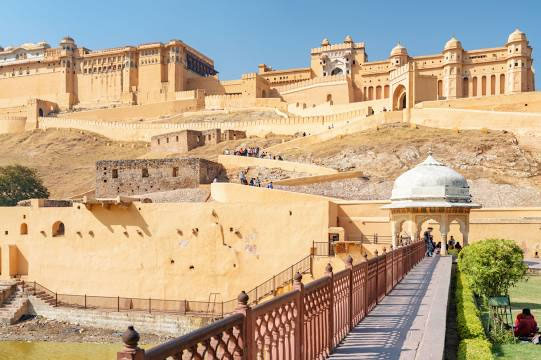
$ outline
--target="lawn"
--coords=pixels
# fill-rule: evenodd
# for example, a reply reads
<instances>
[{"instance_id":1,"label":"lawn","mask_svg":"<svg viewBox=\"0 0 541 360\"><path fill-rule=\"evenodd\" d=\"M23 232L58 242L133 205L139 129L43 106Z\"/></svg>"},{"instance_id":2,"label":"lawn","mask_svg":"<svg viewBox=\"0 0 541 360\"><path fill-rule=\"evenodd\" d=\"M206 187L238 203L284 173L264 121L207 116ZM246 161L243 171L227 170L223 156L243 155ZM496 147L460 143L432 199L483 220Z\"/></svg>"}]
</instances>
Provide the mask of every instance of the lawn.
<instances>
[{"instance_id":1,"label":"lawn","mask_svg":"<svg viewBox=\"0 0 541 360\"><path fill-rule=\"evenodd\" d=\"M530 308L539 323L541 318L541 276L529 276L526 281L522 281L515 287L511 289L510 294L514 319L519 312L524 308ZM493 354L496 359L516 360L521 359L541 359L541 345L525 344L507 344L505 345L493 345Z\"/></svg>"}]
</instances>

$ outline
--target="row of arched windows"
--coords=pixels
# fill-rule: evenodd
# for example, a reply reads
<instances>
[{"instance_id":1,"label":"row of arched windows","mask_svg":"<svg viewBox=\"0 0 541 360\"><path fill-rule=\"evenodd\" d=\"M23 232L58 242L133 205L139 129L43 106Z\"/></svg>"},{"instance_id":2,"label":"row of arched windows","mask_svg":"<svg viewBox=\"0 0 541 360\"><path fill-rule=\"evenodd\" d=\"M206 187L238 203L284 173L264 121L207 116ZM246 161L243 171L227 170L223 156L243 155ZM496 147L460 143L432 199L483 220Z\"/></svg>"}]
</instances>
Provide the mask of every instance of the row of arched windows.
<instances>
[{"instance_id":1,"label":"row of arched windows","mask_svg":"<svg viewBox=\"0 0 541 360\"><path fill-rule=\"evenodd\" d=\"M63 236L65 233L65 228L64 224L60 221L56 221L52 226L52 236L54 237L59 236ZM20 225L20 234L23 235L27 235L28 233L28 226L25 222Z\"/></svg>"},{"instance_id":2,"label":"row of arched windows","mask_svg":"<svg viewBox=\"0 0 541 360\"><path fill-rule=\"evenodd\" d=\"M379 85L377 86L364 87L364 96L365 100L373 100L378 99L389 98L389 85L388 85L383 86Z\"/></svg>"},{"instance_id":3,"label":"row of arched windows","mask_svg":"<svg viewBox=\"0 0 541 360\"><path fill-rule=\"evenodd\" d=\"M505 94L505 74L499 74L499 82L497 82L497 76L493 74L489 77L484 75L479 79L476 75L470 78L464 77L462 81L462 97L470 97ZM443 96L443 81L438 79L437 90L438 99Z\"/></svg>"}]
</instances>

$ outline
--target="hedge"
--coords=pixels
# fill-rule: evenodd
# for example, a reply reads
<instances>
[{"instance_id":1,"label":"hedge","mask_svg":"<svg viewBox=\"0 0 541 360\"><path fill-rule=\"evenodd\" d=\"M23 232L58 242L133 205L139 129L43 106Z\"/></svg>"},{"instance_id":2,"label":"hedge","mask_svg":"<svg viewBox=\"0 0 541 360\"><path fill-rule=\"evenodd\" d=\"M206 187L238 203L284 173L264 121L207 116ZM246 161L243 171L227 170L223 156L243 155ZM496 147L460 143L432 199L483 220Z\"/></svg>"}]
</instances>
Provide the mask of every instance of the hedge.
<instances>
[{"instance_id":1,"label":"hedge","mask_svg":"<svg viewBox=\"0 0 541 360\"><path fill-rule=\"evenodd\" d=\"M457 280L455 296L457 312L457 324L458 334L461 340L468 339L482 339L486 340L486 336L475 301L473 292L469 286L467 278L465 275L457 271Z\"/></svg>"},{"instance_id":2,"label":"hedge","mask_svg":"<svg viewBox=\"0 0 541 360\"><path fill-rule=\"evenodd\" d=\"M459 342L459 346L457 360L492 360L493 358L491 350L491 344L488 340L479 338L477 339L465 339Z\"/></svg>"}]
</instances>

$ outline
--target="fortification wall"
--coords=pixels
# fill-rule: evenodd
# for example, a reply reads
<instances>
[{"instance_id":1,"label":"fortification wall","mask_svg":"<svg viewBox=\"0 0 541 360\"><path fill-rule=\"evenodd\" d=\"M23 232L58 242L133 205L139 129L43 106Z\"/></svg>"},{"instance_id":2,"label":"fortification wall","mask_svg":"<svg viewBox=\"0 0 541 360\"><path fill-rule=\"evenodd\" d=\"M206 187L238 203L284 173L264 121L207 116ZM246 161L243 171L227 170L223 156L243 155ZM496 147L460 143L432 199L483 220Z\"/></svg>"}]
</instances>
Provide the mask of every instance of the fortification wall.
<instances>
[{"instance_id":1,"label":"fortification wall","mask_svg":"<svg viewBox=\"0 0 541 360\"><path fill-rule=\"evenodd\" d=\"M331 100L334 104L343 104L350 103L353 99L351 86L347 78L338 77L333 81L313 82L313 80L306 81L307 84L303 86L295 84L286 87L287 90L279 90L280 96L288 103L297 103L306 104L307 107L312 107Z\"/></svg>"},{"instance_id":2,"label":"fortification wall","mask_svg":"<svg viewBox=\"0 0 541 360\"><path fill-rule=\"evenodd\" d=\"M449 100L427 101L415 105L415 108L457 108L477 110L507 111L514 112L541 112L541 92L538 91L534 92L526 92L518 94L514 94L490 96L474 97Z\"/></svg>"},{"instance_id":3,"label":"fortification wall","mask_svg":"<svg viewBox=\"0 0 541 360\"><path fill-rule=\"evenodd\" d=\"M541 113L511 112L502 112L478 110L438 108L415 108L403 111L405 121L409 121L413 124L426 126L430 127L452 129L477 129L506 130L521 135L530 135L541 136Z\"/></svg>"},{"instance_id":4,"label":"fortification wall","mask_svg":"<svg viewBox=\"0 0 541 360\"><path fill-rule=\"evenodd\" d=\"M25 132L26 120L27 120L26 116L6 116L0 115L0 134L7 134Z\"/></svg>"},{"instance_id":5,"label":"fortification wall","mask_svg":"<svg viewBox=\"0 0 541 360\"><path fill-rule=\"evenodd\" d=\"M175 203L135 203L127 208L112 206L108 208L97 205L88 209L82 204L76 204L72 207L1 207L0 214L2 219L1 256L1 277L6 278L12 275L20 275L23 279L34 280L55 291L64 293L161 299L187 299L207 301L210 291L219 293L217 301L234 299L242 289L248 290L308 255L313 240L327 238L329 223L329 202L315 197L308 208L303 194L296 194L297 199L284 202L277 201L266 207L264 201L241 202ZM272 190L243 186L243 192L265 193L277 196L281 194ZM60 220L66 229L63 236L52 236L52 225ZM23 222L28 226L28 234L20 234L20 227ZM17 258L10 258L10 246L16 250Z\"/></svg>"},{"instance_id":6,"label":"fortification wall","mask_svg":"<svg viewBox=\"0 0 541 360\"><path fill-rule=\"evenodd\" d=\"M178 94L185 99L179 100L141 105L125 106L110 108L63 113L58 115L59 118L80 119L99 121L126 121L160 117L177 114L186 111L194 111L201 108L201 101L195 96L196 92L194 91L187 94ZM193 94L193 98L187 99L190 94Z\"/></svg>"},{"instance_id":7,"label":"fortification wall","mask_svg":"<svg viewBox=\"0 0 541 360\"><path fill-rule=\"evenodd\" d=\"M332 126L358 119L364 118L364 114L360 111L354 111L336 115L309 117L296 117L272 119L268 119L257 121L213 122L183 123L179 124L157 123L137 123L94 121L77 119L45 117L39 118L39 128L73 128L96 133L120 141L150 141L152 136L183 130L206 130L218 128L222 130L235 130L246 131L247 135L263 136L269 133L292 135L300 132L313 133L322 132Z\"/></svg>"},{"instance_id":8,"label":"fortification wall","mask_svg":"<svg viewBox=\"0 0 541 360\"><path fill-rule=\"evenodd\" d=\"M278 168L287 171L312 174L313 175L323 175L336 174L338 171L334 169L324 167L311 164L267 159L263 159L252 157L229 155L218 155L218 162L226 168L236 168L253 167Z\"/></svg>"}]
</instances>

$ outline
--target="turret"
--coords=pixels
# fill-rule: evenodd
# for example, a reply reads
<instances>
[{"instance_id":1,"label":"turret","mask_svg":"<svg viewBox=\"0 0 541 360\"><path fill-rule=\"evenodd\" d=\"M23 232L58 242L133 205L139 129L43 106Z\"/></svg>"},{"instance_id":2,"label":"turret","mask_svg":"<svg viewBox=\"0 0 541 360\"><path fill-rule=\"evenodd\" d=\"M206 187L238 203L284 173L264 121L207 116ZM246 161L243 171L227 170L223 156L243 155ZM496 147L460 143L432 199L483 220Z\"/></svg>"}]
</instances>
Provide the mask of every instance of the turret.
<instances>
[{"instance_id":1,"label":"turret","mask_svg":"<svg viewBox=\"0 0 541 360\"><path fill-rule=\"evenodd\" d=\"M526 35L518 29L517 29L509 35L506 45L507 49L507 69L506 76L505 93L507 94L533 90L533 75L531 69L531 52Z\"/></svg>"},{"instance_id":2,"label":"turret","mask_svg":"<svg viewBox=\"0 0 541 360\"><path fill-rule=\"evenodd\" d=\"M399 42L398 42L396 46L391 50L389 58L392 66L398 67L403 65L407 63L408 61L408 53L406 48Z\"/></svg>"},{"instance_id":3,"label":"turret","mask_svg":"<svg viewBox=\"0 0 541 360\"><path fill-rule=\"evenodd\" d=\"M77 46L73 38L66 36L60 41L59 46L63 49L69 51L74 51L77 47Z\"/></svg>"},{"instance_id":4,"label":"turret","mask_svg":"<svg viewBox=\"0 0 541 360\"><path fill-rule=\"evenodd\" d=\"M453 37L447 41L444 47L443 54L443 83L442 96L448 99L454 99L460 97L463 95L461 78L463 57L463 49L460 41Z\"/></svg>"}]
</instances>

